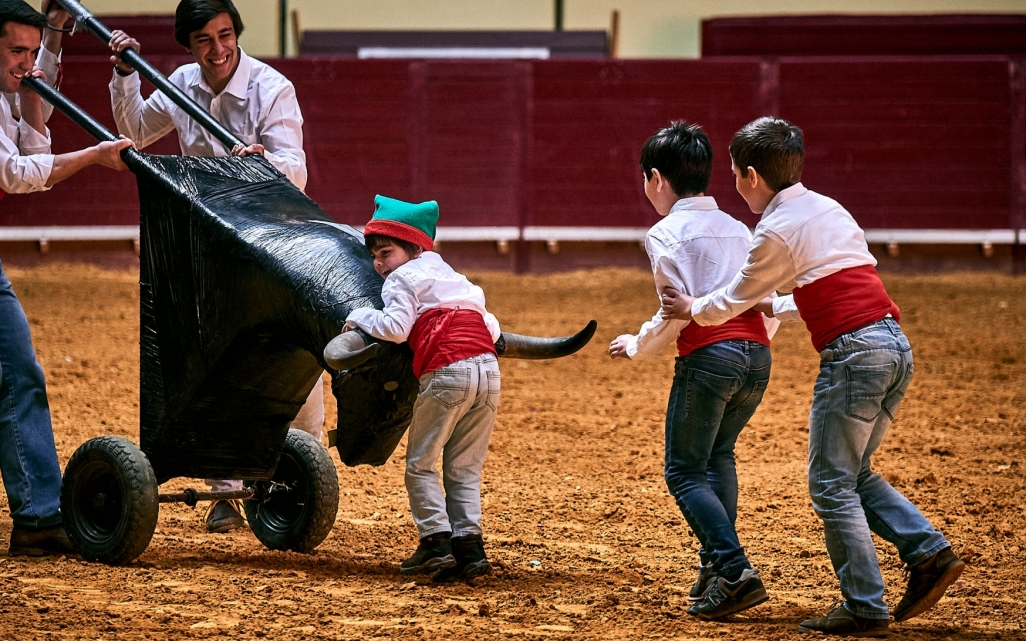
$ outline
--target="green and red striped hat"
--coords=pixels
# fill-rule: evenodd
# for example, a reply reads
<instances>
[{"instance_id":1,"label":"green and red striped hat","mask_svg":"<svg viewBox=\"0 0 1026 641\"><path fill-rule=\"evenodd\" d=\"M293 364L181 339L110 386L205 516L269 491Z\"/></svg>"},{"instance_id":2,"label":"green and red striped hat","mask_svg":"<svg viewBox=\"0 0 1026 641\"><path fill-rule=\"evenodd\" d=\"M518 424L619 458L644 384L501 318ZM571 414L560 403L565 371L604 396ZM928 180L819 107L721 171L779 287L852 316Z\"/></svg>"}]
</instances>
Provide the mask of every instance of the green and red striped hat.
<instances>
[{"instance_id":1,"label":"green and red striped hat","mask_svg":"<svg viewBox=\"0 0 1026 641\"><path fill-rule=\"evenodd\" d=\"M437 202L433 200L416 204L377 195L374 200L375 211L371 219L364 228L364 235L378 234L397 238L415 244L426 250L433 249L439 210Z\"/></svg>"}]
</instances>

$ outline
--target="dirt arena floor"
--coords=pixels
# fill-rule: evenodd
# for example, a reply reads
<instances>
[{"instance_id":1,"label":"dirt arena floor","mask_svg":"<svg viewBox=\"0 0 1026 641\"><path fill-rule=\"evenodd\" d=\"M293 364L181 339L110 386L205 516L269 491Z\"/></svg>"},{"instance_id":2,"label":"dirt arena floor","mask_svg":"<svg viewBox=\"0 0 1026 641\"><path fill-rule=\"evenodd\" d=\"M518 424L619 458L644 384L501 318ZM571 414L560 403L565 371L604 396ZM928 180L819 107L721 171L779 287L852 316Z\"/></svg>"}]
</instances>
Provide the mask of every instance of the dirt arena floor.
<instances>
[{"instance_id":1,"label":"dirt arena floor","mask_svg":"<svg viewBox=\"0 0 1026 641\"><path fill-rule=\"evenodd\" d=\"M686 594L694 578L697 546L662 481L662 426L673 356L635 363L608 359L606 345L618 334L634 331L657 307L649 273L613 270L537 277L487 273L470 274L486 291L490 306L509 331L547 335L569 334L594 317L600 322L597 337L581 354L558 361L503 361L503 397L485 474L484 497L486 544L496 572L471 584L440 586L399 577L398 564L413 548L416 539L402 479L404 443L384 467L347 469L336 461L342 495L337 521L327 540L311 556L267 551L247 530L226 535L206 534L200 509L163 505L153 542L134 564L115 568L68 558L29 559L5 557L11 524L4 494L0 504L0 639L150 639L187 638L349 639L373 637L476 639L485 638L798 639L797 622L824 613L840 595L805 488L806 422L817 359L803 326L784 326L775 341L773 380L762 406L742 435L737 450L741 488L738 530L771 595L771 601L725 622L701 623L686 615ZM946 535L970 566L939 606L913 621L892 625L892 639L1026 639L1026 554L1026 279L990 274L884 277L915 349L917 373L900 414L876 459L876 468L912 499ZM138 437L138 272L64 266L9 271L30 320L39 357L47 375L58 451L63 465L82 442L99 434ZM903 592L902 567L894 551L880 540L878 547L892 606ZM177 479L170 487L199 486L195 481Z\"/></svg>"}]
</instances>

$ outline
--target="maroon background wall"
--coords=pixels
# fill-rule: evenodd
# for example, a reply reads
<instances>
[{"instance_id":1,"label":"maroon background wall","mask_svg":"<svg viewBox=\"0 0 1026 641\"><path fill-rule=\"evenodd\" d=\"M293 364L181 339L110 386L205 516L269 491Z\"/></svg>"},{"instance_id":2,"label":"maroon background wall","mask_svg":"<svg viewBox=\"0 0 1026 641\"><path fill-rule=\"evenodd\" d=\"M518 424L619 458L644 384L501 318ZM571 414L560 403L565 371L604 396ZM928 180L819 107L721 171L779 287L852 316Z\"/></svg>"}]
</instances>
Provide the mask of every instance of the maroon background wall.
<instances>
[{"instance_id":1,"label":"maroon background wall","mask_svg":"<svg viewBox=\"0 0 1026 641\"><path fill-rule=\"evenodd\" d=\"M868 16L839 15L721 18L704 20L702 24L702 56L809 56L922 55L988 55L1001 54L1026 55L1026 15L1002 14L951 14L947 15L890 15Z\"/></svg>"},{"instance_id":2,"label":"maroon background wall","mask_svg":"<svg viewBox=\"0 0 1026 641\"><path fill-rule=\"evenodd\" d=\"M411 199L439 199L447 226L518 225L646 226L656 220L641 190L638 150L649 134L672 119L685 118L705 126L719 155L710 191L726 209L751 225L754 221L733 188L725 146L736 129L758 115L774 112L799 124L807 135L806 185L840 199L864 226L876 228L1023 228L1022 188L1024 95L1022 64L1000 57L936 58L668 61L599 61L463 62L320 60L272 60L296 85L304 116L310 171L309 194L339 221L364 223L375 192ZM91 168L48 193L10 197L0 209L1 225L133 224L138 219L133 177ZM82 57L66 62L64 92L112 127L107 86L111 71L106 59ZM50 122L57 152L89 145L89 137L57 113ZM177 153L174 134L149 149L161 153ZM155 61L168 71L182 60L168 55Z\"/></svg>"}]
</instances>

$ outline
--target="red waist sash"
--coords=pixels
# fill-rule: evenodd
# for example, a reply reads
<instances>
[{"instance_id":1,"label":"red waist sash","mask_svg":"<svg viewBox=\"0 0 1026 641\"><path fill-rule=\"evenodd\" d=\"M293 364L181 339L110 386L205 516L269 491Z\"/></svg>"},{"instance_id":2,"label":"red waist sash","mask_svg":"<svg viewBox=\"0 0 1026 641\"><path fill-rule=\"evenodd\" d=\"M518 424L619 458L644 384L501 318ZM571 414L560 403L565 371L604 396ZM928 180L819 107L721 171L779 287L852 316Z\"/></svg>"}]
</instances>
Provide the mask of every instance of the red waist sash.
<instances>
[{"instance_id":1,"label":"red waist sash","mask_svg":"<svg viewBox=\"0 0 1026 641\"><path fill-rule=\"evenodd\" d=\"M754 309L750 309L736 317L720 325L710 326L702 326L692 322L682 330L677 340L678 355L684 356L699 348L727 340L749 340L768 346L770 343L762 314Z\"/></svg>"},{"instance_id":2,"label":"red waist sash","mask_svg":"<svg viewBox=\"0 0 1026 641\"><path fill-rule=\"evenodd\" d=\"M900 320L900 309L890 298L874 266L866 265L845 269L795 289L793 293L795 303L803 320L812 335L812 341L816 351L822 351L826 345L839 336L874 323L890 315L896 320Z\"/></svg>"},{"instance_id":3,"label":"red waist sash","mask_svg":"<svg viewBox=\"0 0 1026 641\"><path fill-rule=\"evenodd\" d=\"M479 312L472 310L439 308L427 311L416 320L409 336L408 341L414 353L413 366L414 373L418 377L461 360L488 353L496 354L495 347L483 318Z\"/></svg>"}]
</instances>

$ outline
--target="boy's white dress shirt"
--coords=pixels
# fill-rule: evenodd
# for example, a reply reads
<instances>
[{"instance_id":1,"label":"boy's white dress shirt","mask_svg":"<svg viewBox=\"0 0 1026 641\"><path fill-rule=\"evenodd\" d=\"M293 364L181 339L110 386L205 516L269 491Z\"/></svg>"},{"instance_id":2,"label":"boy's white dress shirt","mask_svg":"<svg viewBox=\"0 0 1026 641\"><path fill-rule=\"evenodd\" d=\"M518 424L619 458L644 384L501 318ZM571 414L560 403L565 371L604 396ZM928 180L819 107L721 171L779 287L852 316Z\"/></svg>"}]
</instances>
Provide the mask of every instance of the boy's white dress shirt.
<instances>
[{"instance_id":1,"label":"boy's white dress shirt","mask_svg":"<svg viewBox=\"0 0 1026 641\"><path fill-rule=\"evenodd\" d=\"M812 191L798 183L781 191L771 200L754 231L752 244L743 267L726 286L698 298L691 304L694 321L704 326L721 324L743 312L774 292L789 294L795 289L845 269L866 265L876 266L877 261L869 251L863 231L848 212L834 200ZM775 317L784 322L801 320L791 295L774 299L773 309Z\"/></svg>"},{"instance_id":2,"label":"boy's white dress shirt","mask_svg":"<svg viewBox=\"0 0 1026 641\"><path fill-rule=\"evenodd\" d=\"M51 142L49 128L42 132L37 131L21 118L18 93L4 93L0 99L0 116L4 133L0 137L0 189L7 193L28 193L48 190L46 183L50 176L54 157L51 153ZM46 75L47 83L53 86L59 72L59 56L41 47L36 63ZM42 109L44 121L49 119L54 107L42 100Z\"/></svg>"},{"instance_id":3,"label":"boy's white dress shirt","mask_svg":"<svg viewBox=\"0 0 1026 641\"><path fill-rule=\"evenodd\" d=\"M657 295L661 295L666 286L691 296L698 296L729 284L747 256L752 234L744 224L718 209L715 198L706 196L681 199L674 204L668 215L650 229L646 235L645 246L651 261ZM642 358L658 353L668 344L675 340L689 321L663 319L658 310L652 319L643 324L638 334L628 340L626 351L629 358ZM767 330L771 338L780 322L767 318Z\"/></svg>"},{"instance_id":4,"label":"boy's white dress shirt","mask_svg":"<svg viewBox=\"0 0 1026 641\"><path fill-rule=\"evenodd\" d=\"M374 337L396 343L406 342L417 319L425 312L436 308L476 310L482 315L493 342L498 340L501 332L498 321L485 307L485 297L482 289L454 270L436 252L424 251L418 258L412 259L396 269L387 276L382 287L383 309L362 308L352 311L346 320Z\"/></svg>"},{"instance_id":5,"label":"boy's white dress shirt","mask_svg":"<svg viewBox=\"0 0 1026 641\"><path fill-rule=\"evenodd\" d=\"M225 89L216 96L203 77L199 65L195 63L184 65L171 74L169 80L213 116L247 145L262 144L265 148L264 156L300 190L306 189L307 177L306 157L303 148L302 118L293 84L273 68L247 55L240 46L238 67ZM182 154L190 156L217 157L229 156L231 151L158 89L143 101L140 93L141 81L138 72L123 77L115 71L110 86L113 113L120 133L132 139L140 150L177 128Z\"/></svg>"}]
</instances>

